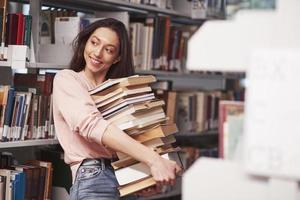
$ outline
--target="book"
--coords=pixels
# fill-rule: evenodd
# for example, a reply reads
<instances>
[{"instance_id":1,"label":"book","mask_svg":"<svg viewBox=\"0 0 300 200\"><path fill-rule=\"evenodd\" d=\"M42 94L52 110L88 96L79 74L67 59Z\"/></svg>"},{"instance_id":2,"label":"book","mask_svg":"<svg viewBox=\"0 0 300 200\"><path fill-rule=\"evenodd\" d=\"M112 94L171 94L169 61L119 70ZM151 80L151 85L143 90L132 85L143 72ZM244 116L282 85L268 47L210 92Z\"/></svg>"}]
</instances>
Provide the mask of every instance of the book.
<instances>
[{"instance_id":1,"label":"book","mask_svg":"<svg viewBox=\"0 0 300 200\"><path fill-rule=\"evenodd\" d=\"M176 140L174 136L172 135L168 135L170 136L163 137L159 137L148 140L142 143L144 144L144 145L148 147L153 148L169 144L173 144L172 143L176 142Z\"/></svg>"},{"instance_id":2,"label":"book","mask_svg":"<svg viewBox=\"0 0 300 200\"><path fill-rule=\"evenodd\" d=\"M145 118L152 116L154 116L156 114L163 113L165 117L165 115L163 109L161 107L157 107L157 108L150 109L143 111L141 111L134 113L126 115L117 119L116 118L113 120L111 119L106 121L116 124L116 125L124 123L131 121L132 121Z\"/></svg>"},{"instance_id":3,"label":"book","mask_svg":"<svg viewBox=\"0 0 300 200\"><path fill-rule=\"evenodd\" d=\"M120 118L130 114L141 112L145 112L153 108L159 107L164 105L164 101L160 100L155 100L153 101L148 101L140 103L135 104L131 104L127 106L126 106L119 110L111 114L105 116L104 118L108 120L109 121L114 121Z\"/></svg>"},{"instance_id":4,"label":"book","mask_svg":"<svg viewBox=\"0 0 300 200\"><path fill-rule=\"evenodd\" d=\"M1 108L0 117L0 139L1 141L3 131L4 123L5 114L7 102L8 96L8 92L10 88L10 86L6 85L2 86L0 86L0 104Z\"/></svg>"},{"instance_id":5,"label":"book","mask_svg":"<svg viewBox=\"0 0 300 200\"><path fill-rule=\"evenodd\" d=\"M143 142L148 141L155 138L160 137L165 137L167 136L175 133L179 131L178 130L176 124L172 123L174 124L159 125L161 126L153 127L153 128L149 130L144 132L143 134L139 134L132 136L133 138L134 139L140 142Z\"/></svg>"},{"instance_id":6,"label":"book","mask_svg":"<svg viewBox=\"0 0 300 200\"><path fill-rule=\"evenodd\" d=\"M129 166L133 164L139 163L138 162L138 161L131 157L128 156L113 162L112 165L115 170ZM168 144L166 145L164 145L155 149L156 152L161 155L164 154L174 152L178 152L182 149L179 147L175 147L175 149L172 145Z\"/></svg>"},{"instance_id":7,"label":"book","mask_svg":"<svg viewBox=\"0 0 300 200\"><path fill-rule=\"evenodd\" d=\"M152 115L142 117L131 120L124 123L119 124L115 124L122 130L124 130L132 128L146 124L152 124L152 123L157 121L158 120L165 120L166 118L166 116L164 112L160 112Z\"/></svg>"},{"instance_id":8,"label":"book","mask_svg":"<svg viewBox=\"0 0 300 200\"><path fill-rule=\"evenodd\" d=\"M137 95L143 93L151 92L151 88L149 87L140 87L142 88L138 88L130 89L120 88L104 96L97 96L93 95L92 97L94 101L97 105L97 106L101 107L104 105L108 104L121 98L126 97L132 95Z\"/></svg>"},{"instance_id":9,"label":"book","mask_svg":"<svg viewBox=\"0 0 300 200\"><path fill-rule=\"evenodd\" d=\"M7 103L5 110L4 123L3 127L2 136L1 140L3 141L7 141L8 139L9 134L11 129L11 124L13 112L15 97L15 92L13 88L10 88L8 92Z\"/></svg>"},{"instance_id":10,"label":"book","mask_svg":"<svg viewBox=\"0 0 300 200\"><path fill-rule=\"evenodd\" d=\"M227 154L228 152L228 140L236 140L233 138L228 138L228 125L227 121L229 116L236 116L240 115L244 113L244 102L236 101L220 101L219 108L219 157L222 158L226 158L231 157Z\"/></svg>"},{"instance_id":11,"label":"book","mask_svg":"<svg viewBox=\"0 0 300 200\"><path fill-rule=\"evenodd\" d=\"M42 191L44 191L42 200L49 200L53 197L51 197L52 189L52 182L53 172L52 163L50 162L36 160L32 160L27 162L29 164L36 166L44 167L46 170L45 172L44 183L40 183L42 187L43 185L44 187Z\"/></svg>"},{"instance_id":12,"label":"book","mask_svg":"<svg viewBox=\"0 0 300 200\"><path fill-rule=\"evenodd\" d=\"M1 45L0 56L0 60L3 60L4 58L4 52L6 32L6 26L7 10L7 0L1 0L0 3L0 29L1 27L0 33Z\"/></svg>"},{"instance_id":13,"label":"book","mask_svg":"<svg viewBox=\"0 0 300 200\"><path fill-rule=\"evenodd\" d=\"M154 138L150 140L146 141L141 144L143 144L149 148L150 148L154 150L159 147L172 144L176 142L176 140L174 136L172 135L170 135L166 137L162 137ZM119 159L124 159L128 157L129 156L121 152L116 152L117 155Z\"/></svg>"},{"instance_id":14,"label":"book","mask_svg":"<svg viewBox=\"0 0 300 200\"><path fill-rule=\"evenodd\" d=\"M154 93L147 93L149 94L145 94L132 97L122 98L119 99L111 103L106 105L99 109L104 117L105 116L111 114L116 111L123 108L124 107L132 104L137 103L143 102L155 99ZM97 104L96 106L98 107Z\"/></svg>"},{"instance_id":15,"label":"book","mask_svg":"<svg viewBox=\"0 0 300 200\"><path fill-rule=\"evenodd\" d=\"M147 177L138 181L136 181L132 183L130 183L124 186L119 187L119 192L121 197L128 195L141 190L147 188L156 184L155 180L151 177Z\"/></svg>"},{"instance_id":16,"label":"book","mask_svg":"<svg viewBox=\"0 0 300 200\"><path fill-rule=\"evenodd\" d=\"M0 175L0 200L5 200L5 194L6 180L6 176Z\"/></svg>"},{"instance_id":17,"label":"book","mask_svg":"<svg viewBox=\"0 0 300 200\"><path fill-rule=\"evenodd\" d=\"M151 75L145 76L134 75L129 77L116 79L109 79L106 81L102 83L93 89L89 91L90 95L93 95L106 89L114 85L119 84L120 87L124 87L136 85L143 85L157 81L155 77Z\"/></svg>"},{"instance_id":18,"label":"book","mask_svg":"<svg viewBox=\"0 0 300 200\"><path fill-rule=\"evenodd\" d=\"M122 186L133 182L147 177L151 176L150 168L145 164L143 163L138 163L134 164L124 168L121 168L115 171L116 177L120 186ZM167 153L162 155L162 157L166 159L171 159L172 155L171 157L170 153Z\"/></svg>"}]
</instances>

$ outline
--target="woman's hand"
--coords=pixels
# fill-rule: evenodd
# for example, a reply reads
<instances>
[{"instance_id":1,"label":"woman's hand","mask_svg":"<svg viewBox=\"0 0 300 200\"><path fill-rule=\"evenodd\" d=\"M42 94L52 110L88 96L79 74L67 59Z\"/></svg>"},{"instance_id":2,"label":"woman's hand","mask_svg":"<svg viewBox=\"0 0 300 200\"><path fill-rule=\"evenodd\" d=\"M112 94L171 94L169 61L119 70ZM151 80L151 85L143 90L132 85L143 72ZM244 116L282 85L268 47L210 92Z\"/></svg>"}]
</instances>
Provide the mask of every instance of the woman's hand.
<instances>
[{"instance_id":1,"label":"woman's hand","mask_svg":"<svg viewBox=\"0 0 300 200\"><path fill-rule=\"evenodd\" d=\"M181 169L179 165L174 161L162 158L161 156L157 155L157 157L151 162L149 168L150 166L151 173L153 177L157 184L157 187L159 187L163 185L175 185L176 180L176 175L181 172Z\"/></svg>"}]
</instances>

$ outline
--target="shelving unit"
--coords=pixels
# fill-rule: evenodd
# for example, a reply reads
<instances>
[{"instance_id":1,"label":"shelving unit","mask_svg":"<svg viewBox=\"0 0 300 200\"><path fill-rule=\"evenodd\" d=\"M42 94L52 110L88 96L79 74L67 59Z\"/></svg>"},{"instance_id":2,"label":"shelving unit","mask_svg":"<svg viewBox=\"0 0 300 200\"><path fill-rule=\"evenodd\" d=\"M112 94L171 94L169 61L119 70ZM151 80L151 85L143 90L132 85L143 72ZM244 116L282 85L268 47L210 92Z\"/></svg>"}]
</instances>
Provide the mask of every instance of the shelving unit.
<instances>
[{"instance_id":1,"label":"shelving unit","mask_svg":"<svg viewBox=\"0 0 300 200\"><path fill-rule=\"evenodd\" d=\"M77 10L87 12L93 12L98 10L117 11L127 11L133 14L142 14L146 15L151 14L167 15L172 17L173 22L185 24L201 25L205 20L201 19L192 19L188 16L177 12L175 10L159 8L154 6L142 4L138 4L119 0L62 0L64 1L58 0L42 0L42 4L46 6L56 7L60 7ZM30 2L27 0L23 2Z\"/></svg>"},{"instance_id":2,"label":"shelving unit","mask_svg":"<svg viewBox=\"0 0 300 200\"><path fill-rule=\"evenodd\" d=\"M35 146L50 145L54 145L59 144L58 140L56 139L37 139L35 140L30 140L20 141L2 142L0 144L0 149L3 148L7 148L24 147Z\"/></svg>"}]
</instances>

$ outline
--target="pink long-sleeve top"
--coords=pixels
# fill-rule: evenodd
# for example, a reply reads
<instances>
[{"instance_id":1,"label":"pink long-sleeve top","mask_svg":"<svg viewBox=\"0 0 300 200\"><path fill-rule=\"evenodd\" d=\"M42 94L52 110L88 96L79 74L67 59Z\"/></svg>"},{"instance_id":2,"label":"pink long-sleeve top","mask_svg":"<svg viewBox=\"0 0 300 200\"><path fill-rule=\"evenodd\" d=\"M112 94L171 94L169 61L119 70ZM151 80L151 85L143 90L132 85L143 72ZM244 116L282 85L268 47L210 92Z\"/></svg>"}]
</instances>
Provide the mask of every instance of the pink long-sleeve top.
<instances>
[{"instance_id":1,"label":"pink long-sleeve top","mask_svg":"<svg viewBox=\"0 0 300 200\"><path fill-rule=\"evenodd\" d=\"M96 86L88 80L83 71L79 72L75 72L67 69L61 71L56 74L53 85L53 114L56 133L58 139L64 151L64 159L67 164L70 164L71 168L73 181L77 170L82 160L88 158L111 158L112 152L102 144L102 137L107 129L108 123L97 109L88 91Z\"/></svg>"}]
</instances>

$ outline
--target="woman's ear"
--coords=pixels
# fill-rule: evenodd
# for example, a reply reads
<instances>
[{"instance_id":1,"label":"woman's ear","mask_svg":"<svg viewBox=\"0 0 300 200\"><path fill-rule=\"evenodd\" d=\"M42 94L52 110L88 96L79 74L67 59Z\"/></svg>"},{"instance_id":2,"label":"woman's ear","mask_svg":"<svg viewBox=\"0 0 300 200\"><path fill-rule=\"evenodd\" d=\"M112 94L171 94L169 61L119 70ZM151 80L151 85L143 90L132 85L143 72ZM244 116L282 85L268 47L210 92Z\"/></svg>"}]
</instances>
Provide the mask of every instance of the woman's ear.
<instances>
[{"instance_id":1,"label":"woman's ear","mask_svg":"<svg viewBox=\"0 0 300 200\"><path fill-rule=\"evenodd\" d=\"M115 64L120 61L120 56L118 56L113 62L113 64Z\"/></svg>"}]
</instances>

